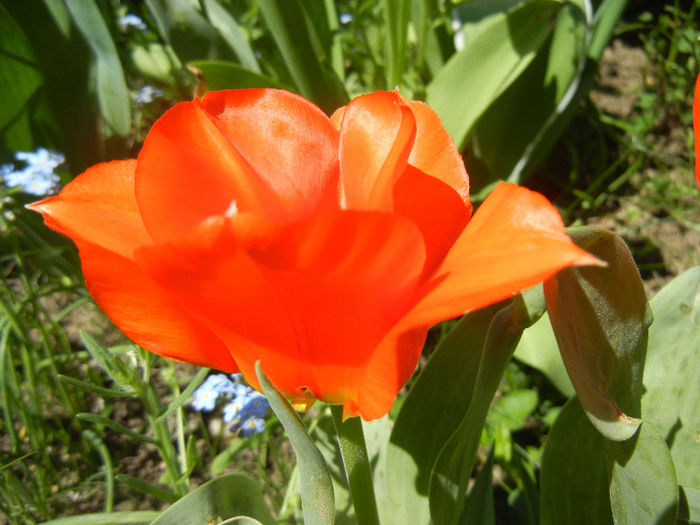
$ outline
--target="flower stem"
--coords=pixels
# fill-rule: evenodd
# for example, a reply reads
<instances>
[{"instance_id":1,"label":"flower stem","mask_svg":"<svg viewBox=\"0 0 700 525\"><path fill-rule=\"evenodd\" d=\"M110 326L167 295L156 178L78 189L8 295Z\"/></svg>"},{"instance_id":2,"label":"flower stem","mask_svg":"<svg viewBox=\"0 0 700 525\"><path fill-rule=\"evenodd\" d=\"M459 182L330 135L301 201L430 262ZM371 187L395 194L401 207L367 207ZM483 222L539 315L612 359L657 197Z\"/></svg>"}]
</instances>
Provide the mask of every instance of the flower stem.
<instances>
[{"instance_id":1,"label":"flower stem","mask_svg":"<svg viewBox=\"0 0 700 525\"><path fill-rule=\"evenodd\" d=\"M333 418L348 482L354 505L357 523L361 525L379 525L379 520L373 485L372 476L360 417L352 417L343 422L342 417L343 406L335 405L330 407Z\"/></svg>"}]
</instances>

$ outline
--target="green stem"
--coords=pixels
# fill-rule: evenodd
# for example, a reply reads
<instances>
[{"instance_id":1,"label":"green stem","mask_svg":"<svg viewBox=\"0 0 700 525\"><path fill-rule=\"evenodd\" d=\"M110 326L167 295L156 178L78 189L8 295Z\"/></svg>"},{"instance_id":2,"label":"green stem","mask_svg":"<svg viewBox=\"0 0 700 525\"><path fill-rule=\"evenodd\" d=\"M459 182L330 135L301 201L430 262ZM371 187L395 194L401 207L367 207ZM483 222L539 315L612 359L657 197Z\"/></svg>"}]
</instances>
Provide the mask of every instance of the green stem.
<instances>
[{"instance_id":1,"label":"green stem","mask_svg":"<svg viewBox=\"0 0 700 525\"><path fill-rule=\"evenodd\" d=\"M342 418L343 406L334 404L331 409L346 474L355 509L356 518L359 525L380 525L373 485L372 475L366 448L361 421L359 417L352 417L343 422Z\"/></svg>"}]
</instances>

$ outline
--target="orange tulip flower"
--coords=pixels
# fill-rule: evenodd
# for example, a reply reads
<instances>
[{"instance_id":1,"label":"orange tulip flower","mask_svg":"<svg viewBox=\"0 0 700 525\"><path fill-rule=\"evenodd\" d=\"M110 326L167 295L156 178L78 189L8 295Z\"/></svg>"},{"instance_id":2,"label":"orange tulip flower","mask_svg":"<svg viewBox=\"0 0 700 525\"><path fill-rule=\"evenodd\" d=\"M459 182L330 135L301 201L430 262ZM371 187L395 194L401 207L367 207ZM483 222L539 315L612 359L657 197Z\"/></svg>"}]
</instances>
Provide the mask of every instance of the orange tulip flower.
<instances>
[{"instance_id":1,"label":"orange tulip flower","mask_svg":"<svg viewBox=\"0 0 700 525\"><path fill-rule=\"evenodd\" d=\"M153 126L137 159L99 164L79 176L58 194L30 206L43 214L47 225L73 239L78 247L87 286L100 307L128 337L146 349L173 359L232 372L240 370L252 385L259 386L253 365L259 360L268 378L295 403L309 403L316 399L344 406L344 413L370 420L388 413L398 391L414 371L429 325L506 298L547 278L565 266L595 262L594 258L574 245L565 233L559 213L543 196L511 184L499 184L472 218L467 176L462 159L435 113L424 103L406 100L397 93L377 92L354 99L329 119L316 106L296 95L280 90L253 89L207 93L203 98L175 105Z\"/></svg>"},{"instance_id":2,"label":"orange tulip flower","mask_svg":"<svg viewBox=\"0 0 700 525\"><path fill-rule=\"evenodd\" d=\"M698 74L696 81L693 105L693 116L694 138L695 160L695 173L697 182L700 188L700 74Z\"/></svg>"}]
</instances>

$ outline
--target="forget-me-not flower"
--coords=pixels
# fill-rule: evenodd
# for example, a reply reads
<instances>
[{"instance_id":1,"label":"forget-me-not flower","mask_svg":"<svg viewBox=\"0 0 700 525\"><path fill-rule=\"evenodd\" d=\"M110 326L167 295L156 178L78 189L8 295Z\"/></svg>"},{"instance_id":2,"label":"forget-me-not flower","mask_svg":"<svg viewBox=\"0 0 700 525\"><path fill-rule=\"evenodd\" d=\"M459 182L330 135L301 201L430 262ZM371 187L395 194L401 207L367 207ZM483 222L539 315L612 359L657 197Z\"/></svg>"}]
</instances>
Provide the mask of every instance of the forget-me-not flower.
<instances>
[{"instance_id":1,"label":"forget-me-not flower","mask_svg":"<svg viewBox=\"0 0 700 525\"><path fill-rule=\"evenodd\" d=\"M133 96L134 100L138 103L147 104L151 102L156 98L163 96L163 91L153 86L146 84L139 89Z\"/></svg>"},{"instance_id":2,"label":"forget-me-not flower","mask_svg":"<svg viewBox=\"0 0 700 525\"><path fill-rule=\"evenodd\" d=\"M126 31L129 27L137 30L146 30L147 27L143 20L137 15L130 13L124 15L119 17L117 21L122 31Z\"/></svg>"},{"instance_id":3,"label":"forget-me-not flower","mask_svg":"<svg viewBox=\"0 0 700 525\"><path fill-rule=\"evenodd\" d=\"M210 411L214 409L219 398L223 398L227 401L223 409L223 421L230 424L229 429L243 437L249 437L264 430L265 426L265 417L269 408L269 404L264 396L242 382L241 374L232 374L231 379L223 374L216 374L208 377L203 384L193 392L194 399L191 405L197 410Z\"/></svg>"},{"instance_id":4,"label":"forget-me-not flower","mask_svg":"<svg viewBox=\"0 0 700 525\"><path fill-rule=\"evenodd\" d=\"M59 184L59 177L54 173L55 169L65 162L64 154L44 148L39 148L33 152L20 151L15 153L15 160L25 162L24 168L18 169L11 163L0 165L0 177L6 186L11 187L19 186L24 192L39 196L47 194Z\"/></svg>"}]
</instances>

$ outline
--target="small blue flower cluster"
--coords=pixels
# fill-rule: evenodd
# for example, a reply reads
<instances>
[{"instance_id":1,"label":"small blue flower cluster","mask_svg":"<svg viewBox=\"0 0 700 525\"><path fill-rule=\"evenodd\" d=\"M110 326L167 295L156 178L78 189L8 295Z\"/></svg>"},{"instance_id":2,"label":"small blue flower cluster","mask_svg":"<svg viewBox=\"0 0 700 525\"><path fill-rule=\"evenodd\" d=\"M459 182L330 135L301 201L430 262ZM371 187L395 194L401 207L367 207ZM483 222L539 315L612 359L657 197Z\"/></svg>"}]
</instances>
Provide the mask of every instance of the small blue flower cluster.
<instances>
[{"instance_id":1,"label":"small blue flower cluster","mask_svg":"<svg viewBox=\"0 0 700 525\"><path fill-rule=\"evenodd\" d=\"M147 104L151 102L156 98L163 96L163 91L153 86L146 84L139 89L133 96L135 102L143 104Z\"/></svg>"},{"instance_id":2,"label":"small blue flower cluster","mask_svg":"<svg viewBox=\"0 0 700 525\"><path fill-rule=\"evenodd\" d=\"M136 30L146 30L147 27L143 20L137 15L130 13L124 15L119 17L117 21L122 31L126 31L127 29L132 28Z\"/></svg>"},{"instance_id":3,"label":"small blue flower cluster","mask_svg":"<svg viewBox=\"0 0 700 525\"><path fill-rule=\"evenodd\" d=\"M223 421L230 424L229 430L236 433L242 437L250 437L254 434L263 432L265 428L265 417L270 407L265 397L261 394L242 382L242 374L231 374L231 379L223 374L216 374L210 376L194 391L192 405L195 410L202 411L210 411L214 409L219 398L223 398L228 401L223 410Z\"/></svg>"},{"instance_id":4,"label":"small blue flower cluster","mask_svg":"<svg viewBox=\"0 0 700 525\"><path fill-rule=\"evenodd\" d=\"M16 152L14 156L17 161L25 162L25 167L17 170L12 162L0 166L0 177L6 186L11 187L19 186L24 192L39 196L47 194L59 184L59 178L53 171L65 162L65 157L61 153L43 148L39 148L33 152Z\"/></svg>"}]
</instances>

